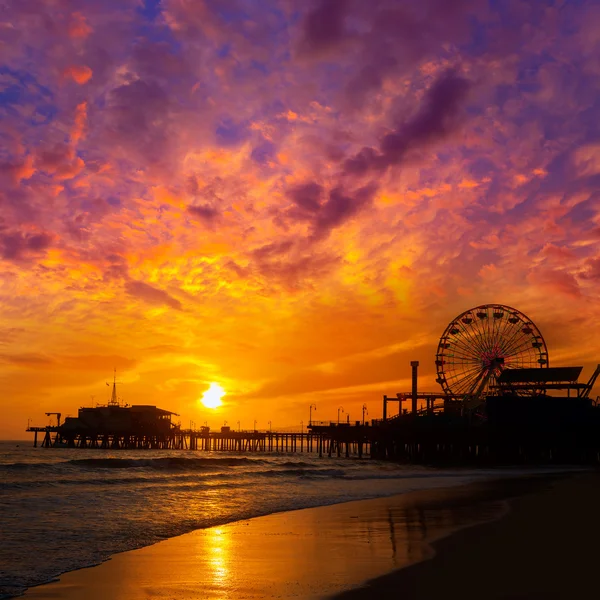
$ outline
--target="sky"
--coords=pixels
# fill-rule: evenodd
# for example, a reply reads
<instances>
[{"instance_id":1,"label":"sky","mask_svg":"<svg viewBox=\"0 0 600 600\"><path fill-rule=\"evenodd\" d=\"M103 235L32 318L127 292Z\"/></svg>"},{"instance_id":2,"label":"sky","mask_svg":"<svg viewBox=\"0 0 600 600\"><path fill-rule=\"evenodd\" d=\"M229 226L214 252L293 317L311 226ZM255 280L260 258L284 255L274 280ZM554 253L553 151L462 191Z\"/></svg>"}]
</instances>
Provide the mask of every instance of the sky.
<instances>
[{"instance_id":1,"label":"sky","mask_svg":"<svg viewBox=\"0 0 600 600\"><path fill-rule=\"evenodd\" d=\"M1 438L24 439L27 422L47 424L47 410L75 415L79 407L107 401L114 367L123 402L157 405L180 414L183 423L265 428L307 425L310 403L317 406L313 419L336 420L339 407L355 421L366 403L369 418L381 418L381 396L410 389L410 360L420 360L420 389L436 392L434 357L440 335L456 315L483 303L507 304L529 315L546 338L551 366L583 365L585 381L600 358L600 4L586 0L3 0L0 42L0 336ZM224 407L209 411L197 401L213 381L225 388Z\"/></svg>"}]
</instances>

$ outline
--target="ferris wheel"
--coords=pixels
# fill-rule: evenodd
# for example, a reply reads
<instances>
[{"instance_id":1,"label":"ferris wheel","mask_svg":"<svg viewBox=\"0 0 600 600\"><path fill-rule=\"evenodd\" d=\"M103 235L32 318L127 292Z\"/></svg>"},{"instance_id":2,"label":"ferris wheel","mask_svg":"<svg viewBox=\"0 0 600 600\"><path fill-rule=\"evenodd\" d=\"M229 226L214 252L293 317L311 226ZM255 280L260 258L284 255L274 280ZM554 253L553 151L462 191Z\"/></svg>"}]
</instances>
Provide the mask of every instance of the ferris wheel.
<instances>
[{"instance_id":1,"label":"ferris wheel","mask_svg":"<svg viewBox=\"0 0 600 600\"><path fill-rule=\"evenodd\" d=\"M448 395L465 397L470 396L482 397L491 393L498 377L506 369L519 368L548 367L548 352L543 336L535 324L526 315L515 309L501 304L486 304L468 310L457 316L446 328L440 339L436 356L437 381Z\"/></svg>"}]
</instances>

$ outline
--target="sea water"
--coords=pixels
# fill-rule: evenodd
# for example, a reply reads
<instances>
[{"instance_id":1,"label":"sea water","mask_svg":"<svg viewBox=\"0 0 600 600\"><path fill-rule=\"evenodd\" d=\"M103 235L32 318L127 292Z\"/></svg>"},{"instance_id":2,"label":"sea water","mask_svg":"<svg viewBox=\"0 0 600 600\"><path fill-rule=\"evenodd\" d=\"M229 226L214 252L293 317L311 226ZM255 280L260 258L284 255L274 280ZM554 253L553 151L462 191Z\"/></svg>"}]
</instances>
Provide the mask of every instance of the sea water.
<instances>
[{"instance_id":1,"label":"sea water","mask_svg":"<svg viewBox=\"0 0 600 600\"><path fill-rule=\"evenodd\" d=\"M0 442L0 599L21 594L27 587L51 581L64 572L100 563L116 553L148 545L192 530L277 512L456 485L518 473L514 470L435 469L362 459L319 458L316 454L298 453L294 454L268 453L239 454L201 451L118 450L31 448L31 442Z\"/></svg>"}]
</instances>

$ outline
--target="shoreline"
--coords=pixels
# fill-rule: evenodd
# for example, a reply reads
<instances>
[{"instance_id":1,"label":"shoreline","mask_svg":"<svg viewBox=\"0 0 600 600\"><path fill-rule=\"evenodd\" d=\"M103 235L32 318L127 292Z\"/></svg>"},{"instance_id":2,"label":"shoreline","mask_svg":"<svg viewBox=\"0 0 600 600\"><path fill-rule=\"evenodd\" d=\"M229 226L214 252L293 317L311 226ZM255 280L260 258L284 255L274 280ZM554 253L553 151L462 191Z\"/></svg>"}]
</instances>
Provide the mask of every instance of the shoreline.
<instances>
[{"instance_id":1,"label":"shoreline","mask_svg":"<svg viewBox=\"0 0 600 600\"><path fill-rule=\"evenodd\" d=\"M600 533L600 523L595 515L600 501L600 473L596 471L559 478L538 490L507 499L508 510L499 518L455 531L430 542L431 555L425 559L368 581L356 588L332 595L329 600L395 600L401 595L404 600L428 600L448 595L450 590L459 590L461 600L504 600L516 598L520 600L561 600L572 597L583 599L597 597L595 573L597 562L593 544Z\"/></svg>"},{"instance_id":2,"label":"shoreline","mask_svg":"<svg viewBox=\"0 0 600 600\"><path fill-rule=\"evenodd\" d=\"M367 500L361 500L278 513L207 529L198 530L148 546L118 554L99 565L65 573L56 581L27 589L22 598L68 600L84 596L92 600L109 597L117 599L158 598L265 598L274 597L321 598L335 595L431 557L435 542L465 528L501 518L506 512L506 498L532 491L558 478L570 477L567 472L494 479L446 488L438 488Z\"/></svg>"}]
</instances>

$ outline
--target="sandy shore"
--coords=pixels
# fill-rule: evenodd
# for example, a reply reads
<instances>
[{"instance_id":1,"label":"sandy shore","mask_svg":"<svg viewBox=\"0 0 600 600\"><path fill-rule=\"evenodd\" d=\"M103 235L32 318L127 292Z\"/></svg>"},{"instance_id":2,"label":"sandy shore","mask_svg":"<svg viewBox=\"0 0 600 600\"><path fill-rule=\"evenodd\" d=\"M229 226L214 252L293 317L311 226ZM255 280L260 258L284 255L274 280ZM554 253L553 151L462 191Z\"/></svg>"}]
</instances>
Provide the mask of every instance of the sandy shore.
<instances>
[{"instance_id":1,"label":"sandy shore","mask_svg":"<svg viewBox=\"0 0 600 600\"><path fill-rule=\"evenodd\" d=\"M597 582L600 530L600 474L592 473L557 481L548 488L510 500L510 511L501 519L458 532L433 544L435 556L431 559L373 580L363 587L336 596L336 600L390 599L419 600L454 597L464 600L486 599L553 600L599 598L600 594Z\"/></svg>"},{"instance_id":2,"label":"sandy shore","mask_svg":"<svg viewBox=\"0 0 600 600\"><path fill-rule=\"evenodd\" d=\"M321 598L341 594L339 598L397 598L401 589L403 598L436 598L453 586L461 585L461 598L475 581L494 581L493 592L504 589L504 595L490 595L485 588L475 589L478 598L508 598L567 597L519 595L526 587L509 584L513 572L529 578L529 564L540 555L539 545L553 556L553 564L571 560L554 541L555 531L561 531L561 543L574 543L581 533L564 525L576 509L579 496L586 494L600 500L595 475L556 481L546 478L526 478L406 494L399 496L282 513L198 531L134 551L124 553L99 566L65 574L60 581L28 590L25 599L86 600L198 599ZM504 498L531 491L532 487L538 491L515 500L513 512L494 522L508 510ZM596 513L588 496L582 501L588 517ZM435 544L437 555L433 556L431 541L458 531ZM480 573L487 572L487 580Z\"/></svg>"}]
</instances>

